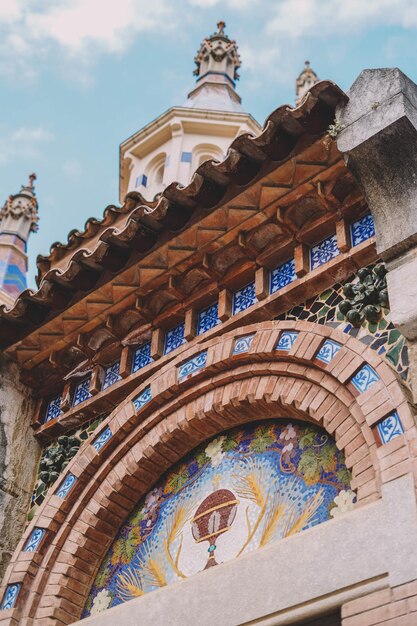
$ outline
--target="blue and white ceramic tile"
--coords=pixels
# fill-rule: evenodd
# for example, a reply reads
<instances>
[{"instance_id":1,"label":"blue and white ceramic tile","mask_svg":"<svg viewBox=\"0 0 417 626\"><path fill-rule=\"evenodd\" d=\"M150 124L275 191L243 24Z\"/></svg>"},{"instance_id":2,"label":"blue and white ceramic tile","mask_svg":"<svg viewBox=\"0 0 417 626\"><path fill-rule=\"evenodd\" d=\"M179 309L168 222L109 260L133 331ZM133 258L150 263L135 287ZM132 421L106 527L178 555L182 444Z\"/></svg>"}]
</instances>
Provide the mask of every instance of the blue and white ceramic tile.
<instances>
[{"instance_id":1,"label":"blue and white ceramic tile","mask_svg":"<svg viewBox=\"0 0 417 626\"><path fill-rule=\"evenodd\" d=\"M69 473L65 478L56 492L57 496L64 499L68 494L74 485L77 479L76 478L73 474Z\"/></svg>"},{"instance_id":2,"label":"blue and white ceramic tile","mask_svg":"<svg viewBox=\"0 0 417 626\"><path fill-rule=\"evenodd\" d=\"M146 388L145 388L133 402L136 411L140 410L140 409L148 403L152 398L151 393L150 386Z\"/></svg>"},{"instance_id":3,"label":"blue and white ceramic tile","mask_svg":"<svg viewBox=\"0 0 417 626\"><path fill-rule=\"evenodd\" d=\"M379 380L379 377L370 365L366 364L355 375L351 380L352 383L359 392L362 393L369 389L373 384Z\"/></svg>"},{"instance_id":4,"label":"blue and white ceramic tile","mask_svg":"<svg viewBox=\"0 0 417 626\"><path fill-rule=\"evenodd\" d=\"M78 384L75 390L73 401L73 407L88 399L92 396L89 391L91 377L89 377L84 380Z\"/></svg>"},{"instance_id":5,"label":"blue and white ceramic tile","mask_svg":"<svg viewBox=\"0 0 417 626\"><path fill-rule=\"evenodd\" d=\"M295 264L294 259L291 259L270 272L270 293L273 294L292 282L298 278L295 272Z\"/></svg>"},{"instance_id":6,"label":"blue and white ceramic tile","mask_svg":"<svg viewBox=\"0 0 417 626\"><path fill-rule=\"evenodd\" d=\"M354 222L350 225L351 236L351 240L352 246L356 246L374 236L375 234L374 220L371 214L367 214L358 220Z\"/></svg>"},{"instance_id":7,"label":"blue and white ceramic tile","mask_svg":"<svg viewBox=\"0 0 417 626\"><path fill-rule=\"evenodd\" d=\"M218 318L218 303L216 302L207 308L199 312L198 314L197 335L201 335L222 322Z\"/></svg>"},{"instance_id":8,"label":"blue and white ceramic tile","mask_svg":"<svg viewBox=\"0 0 417 626\"><path fill-rule=\"evenodd\" d=\"M168 331L165 336L165 341L164 354L167 354L176 349L187 342L184 337L185 328L185 324L183 323Z\"/></svg>"},{"instance_id":9,"label":"blue and white ceramic tile","mask_svg":"<svg viewBox=\"0 0 417 626\"><path fill-rule=\"evenodd\" d=\"M133 356L132 365L132 373L134 373L140 369L150 364L153 360L151 356L151 343L147 342L136 349Z\"/></svg>"},{"instance_id":10,"label":"blue and white ceramic tile","mask_svg":"<svg viewBox=\"0 0 417 626\"><path fill-rule=\"evenodd\" d=\"M233 297L233 315L237 314L245 310L257 302L257 299L255 293L255 282L252 282L241 289L234 292Z\"/></svg>"},{"instance_id":11,"label":"blue and white ceramic tile","mask_svg":"<svg viewBox=\"0 0 417 626\"><path fill-rule=\"evenodd\" d=\"M289 351L293 345L298 336L298 332L290 331L283 331L280 336L277 344L274 350L282 350Z\"/></svg>"},{"instance_id":12,"label":"blue and white ceramic tile","mask_svg":"<svg viewBox=\"0 0 417 626\"><path fill-rule=\"evenodd\" d=\"M7 586L2 602L0 606L0 610L5 610L14 608L21 587L21 583L12 584Z\"/></svg>"},{"instance_id":13,"label":"blue and white ceramic tile","mask_svg":"<svg viewBox=\"0 0 417 626\"><path fill-rule=\"evenodd\" d=\"M102 388L103 390L111 386L120 380L121 380L120 371L120 361L117 361L105 369L103 383Z\"/></svg>"},{"instance_id":14,"label":"blue and white ceramic tile","mask_svg":"<svg viewBox=\"0 0 417 626\"><path fill-rule=\"evenodd\" d=\"M207 360L207 351L201 353L192 359L191 359L179 366L178 371L178 380L183 380L191 377L200 371L205 368Z\"/></svg>"},{"instance_id":15,"label":"blue and white ceramic tile","mask_svg":"<svg viewBox=\"0 0 417 626\"><path fill-rule=\"evenodd\" d=\"M392 414L385 418L377 424L377 429L383 444L389 443L393 439L403 434L404 430L400 419L398 414L395 410Z\"/></svg>"},{"instance_id":16,"label":"blue and white ceramic tile","mask_svg":"<svg viewBox=\"0 0 417 626\"><path fill-rule=\"evenodd\" d=\"M112 432L110 428L111 427L106 427L102 433L96 438L92 444L96 451L100 451L112 437Z\"/></svg>"},{"instance_id":17,"label":"blue and white ceramic tile","mask_svg":"<svg viewBox=\"0 0 417 626\"><path fill-rule=\"evenodd\" d=\"M45 423L53 419L56 419L62 413L61 406L61 396L58 396L49 402L47 408L45 419Z\"/></svg>"},{"instance_id":18,"label":"blue and white ceramic tile","mask_svg":"<svg viewBox=\"0 0 417 626\"><path fill-rule=\"evenodd\" d=\"M232 354L235 355L244 353L248 352L251 346L253 339L255 335L254 334L246 336L236 339L236 341L235 341Z\"/></svg>"},{"instance_id":19,"label":"blue and white ceramic tile","mask_svg":"<svg viewBox=\"0 0 417 626\"><path fill-rule=\"evenodd\" d=\"M327 364L331 363L330 362L340 350L342 346L336 342L330 340L326 340L323 344L320 349L316 355L316 358Z\"/></svg>"},{"instance_id":20,"label":"blue and white ceramic tile","mask_svg":"<svg viewBox=\"0 0 417 626\"><path fill-rule=\"evenodd\" d=\"M40 528L36 527L32 532L24 548L24 552L35 552L38 548L46 532L45 529Z\"/></svg>"},{"instance_id":21,"label":"blue and white ceramic tile","mask_svg":"<svg viewBox=\"0 0 417 626\"><path fill-rule=\"evenodd\" d=\"M340 251L338 247L336 234L330 237L325 239L310 249L310 261L311 271L322 265L328 262L339 255Z\"/></svg>"}]
</instances>

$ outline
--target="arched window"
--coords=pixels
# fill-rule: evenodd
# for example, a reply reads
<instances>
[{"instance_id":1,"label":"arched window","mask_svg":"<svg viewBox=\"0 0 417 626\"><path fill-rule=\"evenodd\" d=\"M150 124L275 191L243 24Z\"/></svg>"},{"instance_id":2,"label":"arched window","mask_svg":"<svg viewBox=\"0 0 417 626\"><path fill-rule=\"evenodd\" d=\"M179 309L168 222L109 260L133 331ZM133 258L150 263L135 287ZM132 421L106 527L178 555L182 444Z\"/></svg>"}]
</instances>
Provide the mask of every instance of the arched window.
<instances>
[{"instance_id":1,"label":"arched window","mask_svg":"<svg viewBox=\"0 0 417 626\"><path fill-rule=\"evenodd\" d=\"M222 150L217 146L213 144L199 144L193 149L192 158L192 173L203 163L208 160L213 160L222 161L224 157Z\"/></svg>"},{"instance_id":2,"label":"arched window","mask_svg":"<svg viewBox=\"0 0 417 626\"><path fill-rule=\"evenodd\" d=\"M150 198L156 194L162 191L164 187L164 177L166 158L167 156L165 152L163 152L155 156L148 164L145 168L145 172L147 179L147 187Z\"/></svg>"}]
</instances>

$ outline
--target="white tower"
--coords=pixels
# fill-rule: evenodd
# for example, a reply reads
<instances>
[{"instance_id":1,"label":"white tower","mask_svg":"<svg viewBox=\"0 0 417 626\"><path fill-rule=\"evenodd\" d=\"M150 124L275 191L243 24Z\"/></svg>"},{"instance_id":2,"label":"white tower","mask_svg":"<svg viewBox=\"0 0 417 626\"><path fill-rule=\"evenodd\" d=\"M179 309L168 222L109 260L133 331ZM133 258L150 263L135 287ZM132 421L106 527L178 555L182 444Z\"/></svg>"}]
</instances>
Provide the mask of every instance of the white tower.
<instances>
[{"instance_id":1,"label":"white tower","mask_svg":"<svg viewBox=\"0 0 417 626\"><path fill-rule=\"evenodd\" d=\"M215 33L203 41L195 59L197 67L194 73L197 77L196 86L189 94L183 106L171 108L120 145L120 199L121 203L128 191L139 191L147 200L152 201L169 183L176 181L184 185L188 184L193 173L200 164L209 159L223 159L231 142L239 135L246 132L258 134L261 128L251 115L244 112L241 106L241 100L235 89L240 61L236 43L224 34L225 22L219 22Z\"/></svg>"},{"instance_id":2,"label":"white tower","mask_svg":"<svg viewBox=\"0 0 417 626\"><path fill-rule=\"evenodd\" d=\"M302 71L296 80L296 106L300 105L305 95L309 90L312 86L320 80L317 75L311 67L309 61L305 61L304 67Z\"/></svg>"}]
</instances>

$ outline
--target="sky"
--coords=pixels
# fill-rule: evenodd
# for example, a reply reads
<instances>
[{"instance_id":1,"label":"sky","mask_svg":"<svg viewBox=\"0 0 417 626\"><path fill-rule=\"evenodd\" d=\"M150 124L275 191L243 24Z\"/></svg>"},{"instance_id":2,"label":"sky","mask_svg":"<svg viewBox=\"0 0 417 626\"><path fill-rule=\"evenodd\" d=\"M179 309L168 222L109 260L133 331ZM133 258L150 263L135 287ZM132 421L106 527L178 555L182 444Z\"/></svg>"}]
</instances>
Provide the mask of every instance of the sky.
<instances>
[{"instance_id":1,"label":"sky","mask_svg":"<svg viewBox=\"0 0 417 626\"><path fill-rule=\"evenodd\" d=\"M33 288L37 253L47 254L54 241L66 242L69 230L82 228L89 217L100 217L108 204L118 204L118 149L121 142L170 107L183 104L193 84L194 57L203 38L215 31L218 20L226 21L226 33L238 43L242 61L241 78L237 86L245 110L262 123L272 110L283 104L294 104L296 79L307 58L320 78L333 80L346 91L363 68L398 66L417 83L417 0L0 0L0 201L17 192L33 170L37 175L36 187L40 215L39 232L30 237L28 284Z\"/></svg>"}]
</instances>

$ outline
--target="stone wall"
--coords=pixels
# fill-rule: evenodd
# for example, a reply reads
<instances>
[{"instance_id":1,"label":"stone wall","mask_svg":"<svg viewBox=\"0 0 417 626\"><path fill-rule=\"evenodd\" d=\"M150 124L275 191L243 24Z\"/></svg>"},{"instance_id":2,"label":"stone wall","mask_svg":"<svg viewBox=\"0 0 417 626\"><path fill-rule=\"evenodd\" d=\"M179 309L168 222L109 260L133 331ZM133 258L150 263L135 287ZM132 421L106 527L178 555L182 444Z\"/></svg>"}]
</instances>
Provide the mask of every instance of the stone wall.
<instances>
[{"instance_id":1,"label":"stone wall","mask_svg":"<svg viewBox=\"0 0 417 626\"><path fill-rule=\"evenodd\" d=\"M34 437L29 424L33 415L34 403L29 390L19 382L19 375L17 366L1 357L0 364L0 475L2 476L0 484L0 574L3 575L8 562L22 535L24 529L40 453L40 447Z\"/></svg>"}]
</instances>

